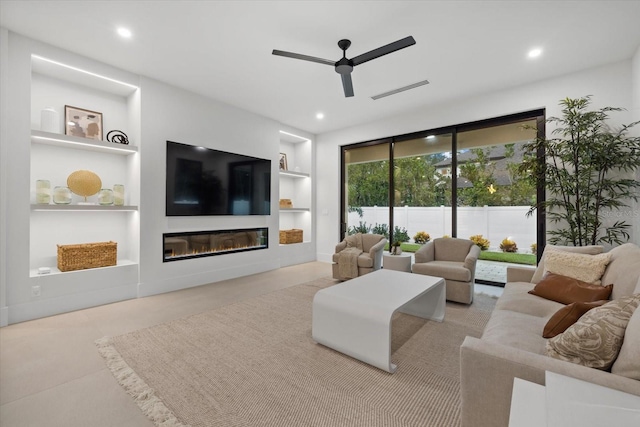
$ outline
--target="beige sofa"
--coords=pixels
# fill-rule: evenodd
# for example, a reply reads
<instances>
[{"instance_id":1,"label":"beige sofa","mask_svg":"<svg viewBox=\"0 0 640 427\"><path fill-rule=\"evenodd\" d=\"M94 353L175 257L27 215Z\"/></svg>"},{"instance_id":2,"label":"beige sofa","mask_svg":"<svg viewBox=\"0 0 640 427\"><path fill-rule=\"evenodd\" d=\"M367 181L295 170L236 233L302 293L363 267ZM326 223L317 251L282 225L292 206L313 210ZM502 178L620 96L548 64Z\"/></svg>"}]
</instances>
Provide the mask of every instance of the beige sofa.
<instances>
[{"instance_id":1,"label":"beige sofa","mask_svg":"<svg viewBox=\"0 0 640 427\"><path fill-rule=\"evenodd\" d=\"M640 396L640 381L611 373L555 359L545 355L546 340L541 336L544 326L551 316L565 305L535 296L528 293L542 277L544 270L544 254L538 268L510 268L503 294L499 299L481 338L466 337L461 347L461 427L491 427L508 426L513 379L517 377L535 383L544 384L546 370ZM611 300L640 292L640 247L629 243L611 249L611 259L602 278L603 283L614 283ZM569 251L596 254L602 252L601 246L578 248L561 248ZM626 334L640 334L640 328L627 328ZM639 308L633 318L640 315ZM616 371L615 362L612 371Z\"/></svg>"}]
</instances>

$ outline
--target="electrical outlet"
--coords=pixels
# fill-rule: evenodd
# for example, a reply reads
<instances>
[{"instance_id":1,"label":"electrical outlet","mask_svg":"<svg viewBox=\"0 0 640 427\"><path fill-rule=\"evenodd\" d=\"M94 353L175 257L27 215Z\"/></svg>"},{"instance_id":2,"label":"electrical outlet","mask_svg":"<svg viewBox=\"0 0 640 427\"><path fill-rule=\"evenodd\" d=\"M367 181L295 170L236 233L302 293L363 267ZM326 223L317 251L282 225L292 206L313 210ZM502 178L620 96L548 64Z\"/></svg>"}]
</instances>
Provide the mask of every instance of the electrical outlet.
<instances>
[{"instance_id":1,"label":"electrical outlet","mask_svg":"<svg viewBox=\"0 0 640 427\"><path fill-rule=\"evenodd\" d=\"M41 295L41 287L38 285L34 285L36 286L32 286L31 293L33 297L40 297Z\"/></svg>"}]
</instances>

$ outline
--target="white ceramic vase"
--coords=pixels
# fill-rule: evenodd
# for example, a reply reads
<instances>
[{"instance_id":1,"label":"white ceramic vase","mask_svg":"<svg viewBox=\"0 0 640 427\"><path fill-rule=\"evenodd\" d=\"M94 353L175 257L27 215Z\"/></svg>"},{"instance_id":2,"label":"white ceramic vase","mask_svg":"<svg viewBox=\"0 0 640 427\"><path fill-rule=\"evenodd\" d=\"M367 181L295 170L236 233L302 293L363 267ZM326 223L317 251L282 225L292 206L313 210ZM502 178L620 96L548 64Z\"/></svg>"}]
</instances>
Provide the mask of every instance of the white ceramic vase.
<instances>
[{"instance_id":1,"label":"white ceramic vase","mask_svg":"<svg viewBox=\"0 0 640 427\"><path fill-rule=\"evenodd\" d=\"M55 133L61 133L59 113L52 107L47 107L41 111L41 130L43 131Z\"/></svg>"}]
</instances>

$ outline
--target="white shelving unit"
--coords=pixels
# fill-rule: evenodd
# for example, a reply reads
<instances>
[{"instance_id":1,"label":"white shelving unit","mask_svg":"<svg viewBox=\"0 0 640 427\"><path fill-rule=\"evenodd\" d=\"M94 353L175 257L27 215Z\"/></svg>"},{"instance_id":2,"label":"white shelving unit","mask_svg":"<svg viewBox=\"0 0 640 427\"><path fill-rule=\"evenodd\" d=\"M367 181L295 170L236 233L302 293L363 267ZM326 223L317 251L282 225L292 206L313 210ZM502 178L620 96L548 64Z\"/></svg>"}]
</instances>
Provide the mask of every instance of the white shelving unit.
<instances>
[{"instance_id":1,"label":"white shelving unit","mask_svg":"<svg viewBox=\"0 0 640 427\"><path fill-rule=\"evenodd\" d=\"M105 74L101 65L95 65L101 72L85 69L33 54L31 60L31 120L30 181L29 274L32 286L39 286L43 299L57 300L60 307L75 308L131 297L137 286L139 274L139 218L138 207L139 195L140 91L137 86ZM52 191L57 186L66 186L67 177L76 170L90 170L101 178L103 188L112 189L115 184L123 184L125 189L125 206L104 206L97 204L97 195L86 200L74 194L70 205L35 204L35 182L40 179L49 180ZM57 270L57 245L114 241L118 244L117 266L65 272ZM110 130L120 130L128 135L130 144L120 144L68 135L64 134L64 109L65 105L101 112L103 116L103 139ZM53 107L59 114L59 133L40 131L40 113L46 107ZM52 273L39 275L38 267L49 267Z\"/></svg>"},{"instance_id":2,"label":"white shelving unit","mask_svg":"<svg viewBox=\"0 0 640 427\"><path fill-rule=\"evenodd\" d=\"M279 209L279 230L298 229L303 229L303 242L294 244L280 244L282 266L295 264L310 261L315 259L313 236L313 185L312 161L313 145L311 139L281 131L280 138L280 153L286 155L288 168L279 172L279 199L291 199L293 207Z\"/></svg>"}]
</instances>

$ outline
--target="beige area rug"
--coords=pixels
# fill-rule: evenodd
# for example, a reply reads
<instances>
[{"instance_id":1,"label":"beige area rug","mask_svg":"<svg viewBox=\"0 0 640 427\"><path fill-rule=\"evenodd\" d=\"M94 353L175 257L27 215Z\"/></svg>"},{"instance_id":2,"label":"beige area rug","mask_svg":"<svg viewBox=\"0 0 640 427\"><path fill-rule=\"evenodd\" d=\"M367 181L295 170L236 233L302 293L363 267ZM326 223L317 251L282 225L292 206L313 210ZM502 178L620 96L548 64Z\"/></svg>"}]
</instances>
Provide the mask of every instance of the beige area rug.
<instances>
[{"instance_id":1,"label":"beige area rug","mask_svg":"<svg viewBox=\"0 0 640 427\"><path fill-rule=\"evenodd\" d=\"M397 315L393 323L392 361L398 365L397 372L392 375L315 343L311 337L311 315L312 299L317 290L337 283L327 278L271 293L231 305L112 338L103 338L97 342L100 351L117 380L135 400L146 415L158 426L278 426L367 426L455 426L459 424L459 347L466 335L480 336L496 300L478 295L471 307L447 302L445 322L438 323L402 314Z\"/></svg>"}]
</instances>

